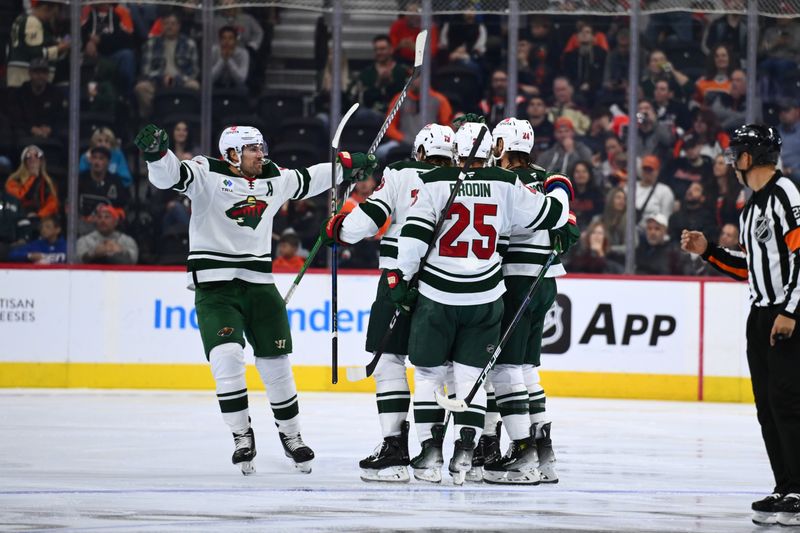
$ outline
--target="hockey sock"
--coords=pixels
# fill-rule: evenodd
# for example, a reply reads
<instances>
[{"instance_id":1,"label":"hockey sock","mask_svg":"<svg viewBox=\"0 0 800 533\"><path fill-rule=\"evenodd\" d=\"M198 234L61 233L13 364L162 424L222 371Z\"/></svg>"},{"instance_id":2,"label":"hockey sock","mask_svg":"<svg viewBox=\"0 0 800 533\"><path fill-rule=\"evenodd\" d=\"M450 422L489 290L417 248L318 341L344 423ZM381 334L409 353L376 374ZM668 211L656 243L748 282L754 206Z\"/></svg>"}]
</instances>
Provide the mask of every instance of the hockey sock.
<instances>
[{"instance_id":1,"label":"hockey sock","mask_svg":"<svg viewBox=\"0 0 800 533\"><path fill-rule=\"evenodd\" d=\"M501 417L495 397L495 389L491 382L487 379L484 383L487 395L487 404L484 424L483 435L490 436L495 436L497 431L497 424Z\"/></svg>"},{"instance_id":2,"label":"hockey sock","mask_svg":"<svg viewBox=\"0 0 800 533\"><path fill-rule=\"evenodd\" d=\"M288 434L300 433L299 408L296 388L291 365L287 354L276 357L256 357L256 366L266 387L267 395L272 410L276 425L281 433Z\"/></svg>"},{"instance_id":3,"label":"hockey sock","mask_svg":"<svg viewBox=\"0 0 800 533\"><path fill-rule=\"evenodd\" d=\"M537 424L537 435L534 435L535 438L540 438L541 427L546 418L545 406L546 400L545 392L540 383L540 379L537 367L526 364L523 367L524 378L529 397L529 405L530 425Z\"/></svg>"},{"instance_id":4,"label":"hockey sock","mask_svg":"<svg viewBox=\"0 0 800 533\"><path fill-rule=\"evenodd\" d=\"M406 375L405 356L390 354L382 354L374 374L376 385L376 399L382 433L384 437L400 435L402 423L407 419L411 396Z\"/></svg>"},{"instance_id":5,"label":"hockey sock","mask_svg":"<svg viewBox=\"0 0 800 533\"><path fill-rule=\"evenodd\" d=\"M460 435L462 427L471 427L475 429L476 433L475 439L480 437L484 424L487 397L485 388L480 386L465 412L458 413L454 413L454 426L456 438ZM456 394L457 398L463 399L467 397L475 383L481 374L483 368L479 368L461 364L456 362L453 366L455 382Z\"/></svg>"},{"instance_id":6,"label":"hockey sock","mask_svg":"<svg viewBox=\"0 0 800 533\"><path fill-rule=\"evenodd\" d=\"M520 440L530 436L529 394L523 378L523 370L521 365L503 364L494 366L488 377L494 385L499 411L504 423L507 432L511 440Z\"/></svg>"},{"instance_id":7,"label":"hockey sock","mask_svg":"<svg viewBox=\"0 0 800 533\"><path fill-rule=\"evenodd\" d=\"M209 359L213 376L216 384L216 392L224 422L228 425L233 433L242 433L250 427L247 390L245 378L245 367L243 347L236 343L227 343L214 347L209 354Z\"/></svg>"},{"instance_id":8,"label":"hockey sock","mask_svg":"<svg viewBox=\"0 0 800 533\"><path fill-rule=\"evenodd\" d=\"M436 424L443 424L445 417L445 410L439 407L435 400L434 391L439 390L445 381L447 372L447 366L429 367L421 367L417 366L415 372L414 417L416 430L420 443L432 438L431 428Z\"/></svg>"}]
</instances>

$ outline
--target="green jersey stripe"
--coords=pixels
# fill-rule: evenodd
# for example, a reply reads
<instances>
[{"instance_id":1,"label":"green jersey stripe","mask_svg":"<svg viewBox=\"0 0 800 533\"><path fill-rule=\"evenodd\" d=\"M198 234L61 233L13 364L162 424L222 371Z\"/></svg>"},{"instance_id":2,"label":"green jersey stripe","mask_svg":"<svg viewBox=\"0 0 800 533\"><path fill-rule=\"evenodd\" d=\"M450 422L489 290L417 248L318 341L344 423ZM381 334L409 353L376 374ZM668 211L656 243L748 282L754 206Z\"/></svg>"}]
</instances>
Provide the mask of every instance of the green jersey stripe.
<instances>
[{"instance_id":1,"label":"green jersey stripe","mask_svg":"<svg viewBox=\"0 0 800 533\"><path fill-rule=\"evenodd\" d=\"M193 250L189 252L189 259L191 259L193 255L209 255L217 257L236 259L246 259L244 258L262 259L271 258L271 253L261 254L263 255L245 254L231 254L219 252L211 251Z\"/></svg>"},{"instance_id":2,"label":"green jersey stripe","mask_svg":"<svg viewBox=\"0 0 800 533\"><path fill-rule=\"evenodd\" d=\"M419 240L427 244L429 243L433 237L433 233L432 229L423 228L419 226L412 224L407 224L403 226L403 228L400 236L414 238Z\"/></svg>"},{"instance_id":3,"label":"green jersey stripe","mask_svg":"<svg viewBox=\"0 0 800 533\"><path fill-rule=\"evenodd\" d=\"M381 207L382 207L385 212L387 217L391 215L392 211L392 208L385 202L377 198L369 198L365 201L368 202L372 202L379 205Z\"/></svg>"},{"instance_id":4,"label":"green jersey stripe","mask_svg":"<svg viewBox=\"0 0 800 533\"><path fill-rule=\"evenodd\" d=\"M518 248L524 248L532 250L540 250L548 254L552 249L551 247L543 245L532 244L516 243L510 243L510 249L513 251L519 251L513 249Z\"/></svg>"},{"instance_id":5,"label":"green jersey stripe","mask_svg":"<svg viewBox=\"0 0 800 533\"><path fill-rule=\"evenodd\" d=\"M432 230L435 226L435 223L426 219L418 217L407 217L406 221L407 223L411 222L415 222L420 224L426 226L430 227Z\"/></svg>"},{"instance_id":6,"label":"green jersey stripe","mask_svg":"<svg viewBox=\"0 0 800 533\"><path fill-rule=\"evenodd\" d=\"M508 251L503 258L503 265L514 264L521 264L544 265L548 257L548 255L524 252L514 252ZM553 262L552 265L560 264L560 260L556 257Z\"/></svg>"},{"instance_id":7,"label":"green jersey stripe","mask_svg":"<svg viewBox=\"0 0 800 533\"><path fill-rule=\"evenodd\" d=\"M390 258L397 259L398 255L398 249L396 245L389 244L385 244L381 243L379 247L379 253L380 257Z\"/></svg>"},{"instance_id":8,"label":"green jersey stripe","mask_svg":"<svg viewBox=\"0 0 800 533\"><path fill-rule=\"evenodd\" d=\"M295 170L297 175L299 184L298 188L298 192L294 197L294 199L301 199L305 197L308 193L311 181L311 177L310 174L306 168L302 168Z\"/></svg>"},{"instance_id":9,"label":"green jersey stripe","mask_svg":"<svg viewBox=\"0 0 800 533\"><path fill-rule=\"evenodd\" d=\"M439 290L443 292L460 294L481 293L489 291L496 288L503 280L503 275L500 269L490 277L484 280L476 281L451 281L440 277L428 270L428 264L420 277L420 281L435 289Z\"/></svg>"},{"instance_id":10,"label":"green jersey stripe","mask_svg":"<svg viewBox=\"0 0 800 533\"><path fill-rule=\"evenodd\" d=\"M231 269L231 268L248 270L261 273L272 273L272 261L239 261L235 262L219 260L205 259L189 259L187 262L187 269L191 272L216 269Z\"/></svg>"},{"instance_id":11,"label":"green jersey stripe","mask_svg":"<svg viewBox=\"0 0 800 533\"><path fill-rule=\"evenodd\" d=\"M367 201L363 203L359 206L362 211L367 215L378 228L381 228L385 222L387 218L387 214L381 208L374 204Z\"/></svg>"},{"instance_id":12,"label":"green jersey stripe","mask_svg":"<svg viewBox=\"0 0 800 533\"><path fill-rule=\"evenodd\" d=\"M552 228L560 217L562 209L562 205L559 201L551 199L549 204L549 208L547 214L544 219L540 224L540 227L547 228Z\"/></svg>"},{"instance_id":13,"label":"green jersey stripe","mask_svg":"<svg viewBox=\"0 0 800 533\"><path fill-rule=\"evenodd\" d=\"M482 273L474 274L455 274L426 262L425 268L433 271L434 273L444 275L449 277L467 280L473 280L485 277L496 270L499 270L501 264L496 263Z\"/></svg>"}]
</instances>

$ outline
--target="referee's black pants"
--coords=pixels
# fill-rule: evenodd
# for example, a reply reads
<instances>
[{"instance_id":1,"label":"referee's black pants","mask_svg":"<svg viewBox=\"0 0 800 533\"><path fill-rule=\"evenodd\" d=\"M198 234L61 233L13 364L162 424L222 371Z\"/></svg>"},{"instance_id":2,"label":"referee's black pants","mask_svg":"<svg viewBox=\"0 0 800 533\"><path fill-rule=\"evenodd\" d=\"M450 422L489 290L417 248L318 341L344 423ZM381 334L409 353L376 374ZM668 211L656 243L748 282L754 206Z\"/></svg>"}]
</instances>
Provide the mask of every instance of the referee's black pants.
<instances>
[{"instance_id":1,"label":"referee's black pants","mask_svg":"<svg viewBox=\"0 0 800 533\"><path fill-rule=\"evenodd\" d=\"M770 333L779 310L779 306L765 307L752 306L747 323L747 355L759 423L776 484L774 491L782 494L791 493L800 493L800 323L796 326L792 337L783 341L777 341L775 346L770 346Z\"/></svg>"}]
</instances>

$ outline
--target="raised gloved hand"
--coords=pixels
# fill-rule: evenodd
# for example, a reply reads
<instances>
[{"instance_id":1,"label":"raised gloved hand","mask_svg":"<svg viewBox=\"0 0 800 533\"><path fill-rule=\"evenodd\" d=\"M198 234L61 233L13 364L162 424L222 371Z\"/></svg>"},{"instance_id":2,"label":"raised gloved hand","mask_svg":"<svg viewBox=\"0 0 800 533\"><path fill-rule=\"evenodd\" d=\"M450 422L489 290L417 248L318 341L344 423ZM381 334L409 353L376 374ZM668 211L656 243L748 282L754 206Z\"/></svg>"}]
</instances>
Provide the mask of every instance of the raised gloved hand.
<instances>
[{"instance_id":1,"label":"raised gloved hand","mask_svg":"<svg viewBox=\"0 0 800 533\"><path fill-rule=\"evenodd\" d=\"M576 222L576 216L574 212L570 211L568 220L566 224L560 228L549 230L549 234L552 246L557 253L561 255L565 254L579 239L581 234Z\"/></svg>"},{"instance_id":2,"label":"raised gloved hand","mask_svg":"<svg viewBox=\"0 0 800 533\"><path fill-rule=\"evenodd\" d=\"M408 283L403 278L402 271L396 269L388 271L386 280L390 290L390 297L397 308L404 314L410 314L415 306L418 295L418 291L416 287L409 287Z\"/></svg>"},{"instance_id":3,"label":"raised gloved hand","mask_svg":"<svg viewBox=\"0 0 800 533\"><path fill-rule=\"evenodd\" d=\"M544 183L544 189L547 194L559 188L563 189L567 193L568 199L571 202L574 198L574 190L570 181L565 175L555 174L547 178Z\"/></svg>"},{"instance_id":4,"label":"raised gloved hand","mask_svg":"<svg viewBox=\"0 0 800 533\"><path fill-rule=\"evenodd\" d=\"M347 214L337 214L330 217L325 221L320 230L320 237L323 245L330 246L335 243L341 245L345 245L350 244L341 240L340 235L342 225Z\"/></svg>"},{"instance_id":5,"label":"raised gloved hand","mask_svg":"<svg viewBox=\"0 0 800 533\"><path fill-rule=\"evenodd\" d=\"M454 129L458 129L462 125L465 123L474 123L485 124L485 117L479 114L473 113L467 113L463 115L454 119L452 122Z\"/></svg>"},{"instance_id":6,"label":"raised gloved hand","mask_svg":"<svg viewBox=\"0 0 800 533\"><path fill-rule=\"evenodd\" d=\"M344 174L343 181L363 181L369 178L377 167L378 163L377 157L373 154L357 152L353 153L342 151L337 154L337 160L342 166Z\"/></svg>"},{"instance_id":7,"label":"raised gloved hand","mask_svg":"<svg viewBox=\"0 0 800 533\"><path fill-rule=\"evenodd\" d=\"M159 128L153 124L149 124L141 129L134 139L134 143L142 153L144 159L149 162L157 161L163 157L169 148L169 139L165 130Z\"/></svg>"}]
</instances>

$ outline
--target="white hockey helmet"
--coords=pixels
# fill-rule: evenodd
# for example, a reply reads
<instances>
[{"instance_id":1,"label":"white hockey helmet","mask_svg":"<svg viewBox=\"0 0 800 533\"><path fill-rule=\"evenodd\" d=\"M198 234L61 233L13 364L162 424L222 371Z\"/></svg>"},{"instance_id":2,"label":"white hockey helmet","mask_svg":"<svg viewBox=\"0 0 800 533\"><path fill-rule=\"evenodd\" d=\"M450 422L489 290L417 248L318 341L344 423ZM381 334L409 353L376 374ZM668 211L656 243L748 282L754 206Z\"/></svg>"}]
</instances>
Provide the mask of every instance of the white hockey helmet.
<instances>
[{"instance_id":1,"label":"white hockey helmet","mask_svg":"<svg viewBox=\"0 0 800 533\"><path fill-rule=\"evenodd\" d=\"M530 153L534 145L534 132L529 120L519 119L510 117L505 119L496 125L492 133L494 140L495 148L500 138L503 140L503 150L496 154L499 159L506 151Z\"/></svg>"},{"instance_id":2,"label":"white hockey helmet","mask_svg":"<svg viewBox=\"0 0 800 533\"><path fill-rule=\"evenodd\" d=\"M231 126L224 129L219 140L219 149L223 160L239 169L241 163L243 147L252 145L260 145L266 156L267 148L261 133L257 128L250 126ZM228 153L230 149L234 150L238 157L238 162L234 162L229 158Z\"/></svg>"},{"instance_id":3,"label":"white hockey helmet","mask_svg":"<svg viewBox=\"0 0 800 533\"><path fill-rule=\"evenodd\" d=\"M449 126L432 123L423 127L415 137L412 158L418 159L418 151L421 146L424 151L424 157L439 156L445 157L452 160L454 156L453 147L455 134Z\"/></svg>"},{"instance_id":4,"label":"white hockey helmet","mask_svg":"<svg viewBox=\"0 0 800 533\"><path fill-rule=\"evenodd\" d=\"M477 139L481 129L487 130L482 141L475 154L475 158L489 160L493 145L492 136L485 124L468 122L461 125L455 135L455 148L456 154L459 159L465 159L469 156L474 144Z\"/></svg>"}]
</instances>

